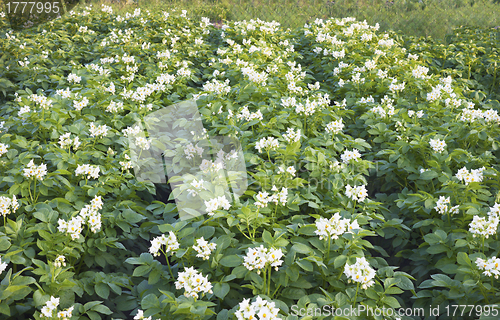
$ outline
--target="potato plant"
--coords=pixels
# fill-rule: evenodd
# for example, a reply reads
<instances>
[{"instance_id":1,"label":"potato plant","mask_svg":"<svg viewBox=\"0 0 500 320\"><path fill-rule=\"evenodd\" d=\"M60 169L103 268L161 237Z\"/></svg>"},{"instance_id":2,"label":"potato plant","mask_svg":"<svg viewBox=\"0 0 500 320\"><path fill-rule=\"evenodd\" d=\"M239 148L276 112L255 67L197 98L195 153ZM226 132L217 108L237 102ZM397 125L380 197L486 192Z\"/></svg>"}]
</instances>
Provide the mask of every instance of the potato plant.
<instances>
[{"instance_id":1,"label":"potato plant","mask_svg":"<svg viewBox=\"0 0 500 320\"><path fill-rule=\"evenodd\" d=\"M500 212L499 139L499 100L485 99L485 93L474 90L469 74L483 71L472 62L464 81L464 63L439 66L442 48L430 42L419 44L352 18L317 20L300 28L284 30L278 23L255 20L230 22L217 29L208 18L192 19L187 11L150 12L139 9L120 17L106 6L82 8L43 25L17 32L3 28L0 37L0 280L0 312L5 319L359 319L462 319L495 317L499 293L500 258L497 232ZM186 101L196 104L206 136L234 137L240 141L247 180L245 192L238 197L214 197L204 202L208 214L182 219L171 177L163 184L140 179L130 141L135 141L140 153L165 146L149 136L139 137L136 125L153 113ZM192 194L212 195L203 181L180 186ZM192 145L172 157L191 161L201 147ZM179 112L174 126L185 131L186 120ZM463 313L449 314L452 305L469 305ZM426 312L418 316L398 311L419 308ZM220 171L224 162L213 162L209 168ZM466 52L463 61L474 61L473 53Z\"/></svg>"}]
</instances>

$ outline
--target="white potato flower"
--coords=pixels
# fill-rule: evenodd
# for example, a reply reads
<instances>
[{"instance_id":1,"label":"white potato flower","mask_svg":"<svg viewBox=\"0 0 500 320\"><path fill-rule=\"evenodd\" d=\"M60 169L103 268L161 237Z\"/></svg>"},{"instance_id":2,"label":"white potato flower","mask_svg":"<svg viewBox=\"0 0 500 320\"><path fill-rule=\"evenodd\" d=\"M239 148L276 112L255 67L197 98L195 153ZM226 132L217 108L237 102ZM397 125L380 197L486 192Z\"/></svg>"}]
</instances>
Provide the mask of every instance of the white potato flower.
<instances>
[{"instance_id":1,"label":"white potato flower","mask_svg":"<svg viewBox=\"0 0 500 320\"><path fill-rule=\"evenodd\" d=\"M176 289L185 289L184 296L188 297L191 296L195 298L199 298L199 292L203 295L207 293L213 293L212 289L212 284L208 280L207 276L204 276L199 272L192 267L188 268L184 267L185 272L179 272L177 282L176 280L175 285Z\"/></svg>"},{"instance_id":2,"label":"white potato flower","mask_svg":"<svg viewBox=\"0 0 500 320\"><path fill-rule=\"evenodd\" d=\"M90 128L90 133L91 137L104 137L107 135L108 131L108 127L105 125L96 126L93 121L92 123L91 121Z\"/></svg>"},{"instance_id":3,"label":"white potato flower","mask_svg":"<svg viewBox=\"0 0 500 320\"><path fill-rule=\"evenodd\" d=\"M446 145L446 142L443 140L435 139L431 139L430 142L430 144L433 150L436 152L442 153L445 149Z\"/></svg>"},{"instance_id":4,"label":"white potato flower","mask_svg":"<svg viewBox=\"0 0 500 320\"><path fill-rule=\"evenodd\" d=\"M66 266L65 257L66 256L60 255L54 260L54 266L57 267Z\"/></svg>"},{"instance_id":5,"label":"white potato flower","mask_svg":"<svg viewBox=\"0 0 500 320\"><path fill-rule=\"evenodd\" d=\"M440 197L436 204L436 207L433 208L441 214L445 214L447 213L454 214L458 214L459 210L459 206L458 205L450 208L449 209L448 204L450 204L450 197L447 198L443 196L440 196Z\"/></svg>"},{"instance_id":6,"label":"white potato flower","mask_svg":"<svg viewBox=\"0 0 500 320\"><path fill-rule=\"evenodd\" d=\"M463 169L458 170L457 174L455 175L459 180L464 182L467 185L472 182L482 182L483 178L483 172L486 168L484 167L477 169L473 169L469 172L466 167L461 168Z\"/></svg>"},{"instance_id":7,"label":"white potato flower","mask_svg":"<svg viewBox=\"0 0 500 320\"><path fill-rule=\"evenodd\" d=\"M327 132L330 133L338 134L339 133L343 130L344 126L343 122L342 124L342 119L340 119L331 122L327 124L326 129Z\"/></svg>"},{"instance_id":8,"label":"white potato flower","mask_svg":"<svg viewBox=\"0 0 500 320\"><path fill-rule=\"evenodd\" d=\"M500 274L500 259L495 256L494 256L487 260L486 260L479 258L476 259L476 264L479 270L484 270L483 274L487 276L494 276L496 280L497 279L499 278Z\"/></svg>"},{"instance_id":9,"label":"white potato flower","mask_svg":"<svg viewBox=\"0 0 500 320\"><path fill-rule=\"evenodd\" d=\"M8 264L4 262L3 263L0 255L0 274L7 268Z\"/></svg>"},{"instance_id":10,"label":"white potato flower","mask_svg":"<svg viewBox=\"0 0 500 320\"><path fill-rule=\"evenodd\" d=\"M6 216L11 213L15 213L15 211L19 208L19 204L17 200L15 195L13 195L12 199L9 198L4 196L0 196L0 216Z\"/></svg>"},{"instance_id":11,"label":"white potato flower","mask_svg":"<svg viewBox=\"0 0 500 320\"><path fill-rule=\"evenodd\" d=\"M164 253L167 254L174 251L178 250L180 246L175 235L172 231L170 231L168 237L163 234L160 236L156 237L152 240L151 241L151 245L149 251L153 256L159 256L161 249L162 246L165 246L165 250Z\"/></svg>"},{"instance_id":12,"label":"white potato flower","mask_svg":"<svg viewBox=\"0 0 500 320\"><path fill-rule=\"evenodd\" d=\"M193 249L198 253L195 257L203 258L203 260L208 260L210 255L212 251L216 249L216 244L214 243L209 243L202 237L198 239L197 238L195 246L193 244Z\"/></svg>"},{"instance_id":13,"label":"white potato flower","mask_svg":"<svg viewBox=\"0 0 500 320\"><path fill-rule=\"evenodd\" d=\"M46 164L41 164L40 166L36 166L34 163L33 158L28 164L26 168L23 169L23 175L28 178L33 177L34 177L39 180L43 180L46 174L47 176Z\"/></svg>"},{"instance_id":14,"label":"white potato flower","mask_svg":"<svg viewBox=\"0 0 500 320\"><path fill-rule=\"evenodd\" d=\"M352 187L348 184L346 187L346 196L356 201L363 202L368 195L367 192L365 185L359 186L354 186Z\"/></svg>"},{"instance_id":15,"label":"white potato flower","mask_svg":"<svg viewBox=\"0 0 500 320\"><path fill-rule=\"evenodd\" d=\"M346 150L341 156L341 158L342 162L346 164L350 162L350 160L358 161L361 157L361 155L357 149L354 149L351 151Z\"/></svg>"},{"instance_id":16,"label":"white potato flower","mask_svg":"<svg viewBox=\"0 0 500 320\"><path fill-rule=\"evenodd\" d=\"M77 169L75 171L75 175L78 176L82 175L87 176L87 179L99 179L100 167L96 165L85 164L83 165L78 165Z\"/></svg>"},{"instance_id":17,"label":"white potato flower","mask_svg":"<svg viewBox=\"0 0 500 320\"><path fill-rule=\"evenodd\" d=\"M3 144L4 143L0 143L0 158L3 154L7 153L9 145Z\"/></svg>"},{"instance_id":18,"label":"white potato flower","mask_svg":"<svg viewBox=\"0 0 500 320\"><path fill-rule=\"evenodd\" d=\"M204 201L204 203L206 207L207 212L209 216L213 216L215 213L214 211L221 209L228 210L230 209L231 205L229 201L227 199L225 195L224 196L216 197L208 201Z\"/></svg>"},{"instance_id":19,"label":"white potato flower","mask_svg":"<svg viewBox=\"0 0 500 320\"><path fill-rule=\"evenodd\" d=\"M353 265L345 264L344 272L350 281L356 282L361 284L363 289L366 289L374 284L373 278L374 278L376 274L375 269L371 268L366 258L362 257L361 258L357 257L356 261Z\"/></svg>"},{"instance_id":20,"label":"white potato flower","mask_svg":"<svg viewBox=\"0 0 500 320\"><path fill-rule=\"evenodd\" d=\"M261 297L257 296L256 301L250 304L250 299L245 299L239 304L238 309L235 313L236 318L239 320L272 320L281 319L277 317L280 309L276 307L275 303L271 301L263 300Z\"/></svg>"},{"instance_id":21,"label":"white potato flower","mask_svg":"<svg viewBox=\"0 0 500 320\"><path fill-rule=\"evenodd\" d=\"M277 272L279 266L281 266L282 262L283 253L281 249L273 249L275 248L268 249L262 245L256 248L249 248L247 254L244 258L244 262L243 264L248 270L252 270L257 269L257 273L260 274L261 271L268 266L274 267Z\"/></svg>"}]
</instances>

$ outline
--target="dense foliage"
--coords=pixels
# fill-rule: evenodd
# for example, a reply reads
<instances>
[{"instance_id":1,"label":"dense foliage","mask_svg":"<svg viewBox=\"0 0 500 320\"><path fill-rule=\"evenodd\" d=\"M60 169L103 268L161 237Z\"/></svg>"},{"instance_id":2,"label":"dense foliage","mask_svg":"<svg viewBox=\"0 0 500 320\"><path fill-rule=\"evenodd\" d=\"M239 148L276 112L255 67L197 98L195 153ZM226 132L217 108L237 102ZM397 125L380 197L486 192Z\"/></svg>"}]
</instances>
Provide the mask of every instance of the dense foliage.
<instances>
[{"instance_id":1,"label":"dense foliage","mask_svg":"<svg viewBox=\"0 0 500 320\"><path fill-rule=\"evenodd\" d=\"M439 307L441 319L449 319L450 305L475 305L453 319L469 319L471 314L495 315L489 306L498 303L499 247L497 232L500 212L499 137L497 50L481 36L474 37L464 28L451 50L432 42L377 32L379 28L350 18L321 20L291 31L283 31L278 23L256 20L232 22L218 30L207 19L191 20L188 12L141 12L117 17L108 6L89 8L20 33L2 31L0 37L0 224L0 313L6 318L139 319L309 319L316 308L344 310L342 319L411 319L393 312L401 308L423 308L430 320L429 307ZM212 199L212 213L187 220L180 219L169 185L140 181L135 176L129 146L134 124L157 110L187 100L196 101L208 135L237 137L243 149L249 187L239 199ZM389 310L383 315L348 313L358 307ZM476 48L465 52L458 48L477 42ZM155 141L143 141L142 148L146 151ZM202 193L203 182L192 186Z\"/></svg>"}]
</instances>

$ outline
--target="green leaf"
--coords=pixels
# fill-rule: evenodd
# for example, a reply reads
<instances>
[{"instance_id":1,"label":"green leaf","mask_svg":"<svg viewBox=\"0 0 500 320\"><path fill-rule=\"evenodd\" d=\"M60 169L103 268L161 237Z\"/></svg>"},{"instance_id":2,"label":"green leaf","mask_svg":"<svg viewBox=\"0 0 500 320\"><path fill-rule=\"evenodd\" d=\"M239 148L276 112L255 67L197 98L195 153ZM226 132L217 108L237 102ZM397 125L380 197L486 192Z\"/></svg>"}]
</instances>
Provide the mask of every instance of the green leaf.
<instances>
[{"instance_id":1,"label":"green leaf","mask_svg":"<svg viewBox=\"0 0 500 320\"><path fill-rule=\"evenodd\" d=\"M262 237L264 242L265 242L271 245L274 243L274 240L270 232L266 230L264 230Z\"/></svg>"},{"instance_id":2,"label":"green leaf","mask_svg":"<svg viewBox=\"0 0 500 320\"><path fill-rule=\"evenodd\" d=\"M423 180L430 180L434 178L438 177L438 175L435 171L429 170L430 171L426 171L422 173L421 172L420 178Z\"/></svg>"},{"instance_id":3,"label":"green leaf","mask_svg":"<svg viewBox=\"0 0 500 320\"><path fill-rule=\"evenodd\" d=\"M336 257L334 261L334 268L341 268L339 267L344 266L347 260L347 256L343 255L339 255L341 256Z\"/></svg>"},{"instance_id":4,"label":"green leaf","mask_svg":"<svg viewBox=\"0 0 500 320\"><path fill-rule=\"evenodd\" d=\"M457 255L457 260L458 264L463 265L465 265L472 266L471 261L467 254L468 253L463 252L459 252Z\"/></svg>"},{"instance_id":5,"label":"green leaf","mask_svg":"<svg viewBox=\"0 0 500 320\"><path fill-rule=\"evenodd\" d=\"M104 299L107 299L109 295L110 290L108 285L101 282L102 283L97 283L95 286L95 290L98 296Z\"/></svg>"},{"instance_id":6,"label":"green leaf","mask_svg":"<svg viewBox=\"0 0 500 320\"><path fill-rule=\"evenodd\" d=\"M219 312L218 311L217 318L216 320L228 320L229 318L229 311L226 309L224 309Z\"/></svg>"},{"instance_id":7,"label":"green leaf","mask_svg":"<svg viewBox=\"0 0 500 320\"><path fill-rule=\"evenodd\" d=\"M100 315L97 312L93 311L88 311L87 314L89 316L90 320L100 320L102 319Z\"/></svg>"},{"instance_id":8,"label":"green leaf","mask_svg":"<svg viewBox=\"0 0 500 320\"><path fill-rule=\"evenodd\" d=\"M385 296L381 301L385 304L388 305L392 308L399 308L400 306L400 305L396 298L392 297Z\"/></svg>"},{"instance_id":9,"label":"green leaf","mask_svg":"<svg viewBox=\"0 0 500 320\"><path fill-rule=\"evenodd\" d=\"M122 215L126 222L130 223L131 224L137 223L146 218L142 215L130 209L127 209L122 212Z\"/></svg>"},{"instance_id":10,"label":"green leaf","mask_svg":"<svg viewBox=\"0 0 500 320\"><path fill-rule=\"evenodd\" d=\"M242 263L242 261L240 257L236 255L230 255L222 258L219 262L222 265L226 267L236 267L241 265Z\"/></svg>"},{"instance_id":11,"label":"green leaf","mask_svg":"<svg viewBox=\"0 0 500 320\"><path fill-rule=\"evenodd\" d=\"M5 236L0 238L0 251L7 251L11 245L11 244L7 237L6 238Z\"/></svg>"},{"instance_id":12,"label":"green leaf","mask_svg":"<svg viewBox=\"0 0 500 320\"><path fill-rule=\"evenodd\" d=\"M306 271L312 272L314 269L313 265L310 261L303 259L296 261L297 265L298 265L303 269Z\"/></svg>"},{"instance_id":13,"label":"green leaf","mask_svg":"<svg viewBox=\"0 0 500 320\"><path fill-rule=\"evenodd\" d=\"M306 245L305 245L301 243L297 243L292 246L292 250L293 250L299 253L305 254L309 254L311 252L311 248Z\"/></svg>"},{"instance_id":14,"label":"green leaf","mask_svg":"<svg viewBox=\"0 0 500 320\"><path fill-rule=\"evenodd\" d=\"M444 252L446 252L448 249L445 245L441 244L435 244L437 245L433 245L428 248L427 249L426 251L431 254L438 254Z\"/></svg>"},{"instance_id":15,"label":"green leaf","mask_svg":"<svg viewBox=\"0 0 500 320\"><path fill-rule=\"evenodd\" d=\"M134 270L133 275L134 277L138 277L143 276L149 272L150 272L151 268L151 266L147 265L143 265L138 267Z\"/></svg>"},{"instance_id":16,"label":"green leaf","mask_svg":"<svg viewBox=\"0 0 500 320\"><path fill-rule=\"evenodd\" d=\"M283 290L281 294L284 297L290 299L297 300L307 295L305 290L298 288L288 287L284 289Z\"/></svg>"},{"instance_id":17,"label":"green leaf","mask_svg":"<svg viewBox=\"0 0 500 320\"><path fill-rule=\"evenodd\" d=\"M109 307L108 307L104 305L100 304L95 306L91 309L94 311L99 312L99 313L108 315L113 314L113 311L110 310Z\"/></svg>"},{"instance_id":18,"label":"green leaf","mask_svg":"<svg viewBox=\"0 0 500 320\"><path fill-rule=\"evenodd\" d=\"M147 295L141 300L141 307L146 310L152 308L161 306L157 296L155 294L151 293Z\"/></svg>"},{"instance_id":19,"label":"green leaf","mask_svg":"<svg viewBox=\"0 0 500 320\"><path fill-rule=\"evenodd\" d=\"M216 283L214 286L214 287L213 291L216 296L221 299L225 299L224 298L229 292L230 288L229 284L225 283Z\"/></svg>"},{"instance_id":20,"label":"green leaf","mask_svg":"<svg viewBox=\"0 0 500 320\"><path fill-rule=\"evenodd\" d=\"M161 271L157 269L153 269L149 275L148 280L148 284L152 285L156 283L160 280L161 275Z\"/></svg>"},{"instance_id":21,"label":"green leaf","mask_svg":"<svg viewBox=\"0 0 500 320\"><path fill-rule=\"evenodd\" d=\"M86 311L90 310L95 306L99 304L102 304L102 301L92 301L87 303L82 307L84 307L84 311Z\"/></svg>"}]
</instances>

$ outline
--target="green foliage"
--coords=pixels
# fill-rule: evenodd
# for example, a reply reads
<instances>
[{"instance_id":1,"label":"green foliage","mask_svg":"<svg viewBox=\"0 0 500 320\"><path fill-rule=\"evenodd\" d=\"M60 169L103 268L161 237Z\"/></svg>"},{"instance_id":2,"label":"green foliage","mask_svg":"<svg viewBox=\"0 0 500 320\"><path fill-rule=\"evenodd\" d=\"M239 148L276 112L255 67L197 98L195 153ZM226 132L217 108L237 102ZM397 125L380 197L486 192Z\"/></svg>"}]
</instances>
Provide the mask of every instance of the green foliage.
<instances>
[{"instance_id":1,"label":"green foliage","mask_svg":"<svg viewBox=\"0 0 500 320\"><path fill-rule=\"evenodd\" d=\"M347 309L354 305L369 308L425 308L429 320L429 306L468 305L498 305L497 261L487 262L500 252L497 236L500 190L498 97L493 29L474 31L467 28L457 29L453 48L435 41L379 32L377 27L349 19L325 20L287 31L265 21L228 22L223 30L179 10L113 14L88 7L37 28L17 33L0 32L0 125L1 259L0 312L6 319L42 318L43 312L57 299L57 311L72 310L72 319L131 318L137 314L156 319L233 319L244 302L262 304L264 299L281 319L307 319L294 311L328 307ZM242 144L249 188L229 206L188 220L181 219L170 186L139 181L130 165L130 144L124 132L151 113L184 100L195 100L209 135L236 136ZM405 2L408 10L431 10L429 2ZM201 6L196 14L216 19L216 11ZM99 173L79 173L83 164L99 167ZM366 312L352 319L383 319ZM192 274L201 286L185 286ZM490 234L476 226L481 223L491 225ZM350 269L355 264L367 272L362 275ZM263 139L275 141L275 145L261 146ZM211 246L207 254L196 247ZM266 257L261 265L253 256ZM179 128L186 119L178 118Z\"/></svg>"}]
</instances>

